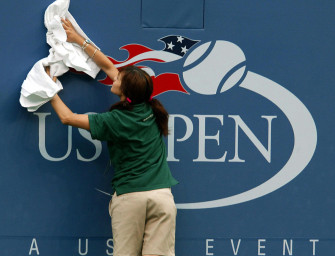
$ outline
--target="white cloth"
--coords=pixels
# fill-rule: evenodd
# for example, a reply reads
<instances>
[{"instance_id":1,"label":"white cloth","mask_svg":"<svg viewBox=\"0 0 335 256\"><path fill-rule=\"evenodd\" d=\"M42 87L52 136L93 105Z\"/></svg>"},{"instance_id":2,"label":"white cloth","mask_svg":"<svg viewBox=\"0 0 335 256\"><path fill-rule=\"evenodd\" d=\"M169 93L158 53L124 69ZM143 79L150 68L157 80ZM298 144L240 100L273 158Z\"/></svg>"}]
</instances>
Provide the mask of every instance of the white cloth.
<instances>
[{"instance_id":1,"label":"white cloth","mask_svg":"<svg viewBox=\"0 0 335 256\"><path fill-rule=\"evenodd\" d=\"M79 45L66 42L67 36L61 22L61 18L67 18L72 24L79 34L88 39L87 35L84 33L68 10L70 2L70 0L57 0L46 8L44 19L44 23L47 30L46 39L51 48L50 48L48 57L42 59L35 64L28 74L21 87L21 91L20 102L21 106L26 107L28 111L33 112L37 110L41 106L50 100L57 93L63 88L60 82L55 83L44 71L44 66L50 66L50 72L51 76L60 76L68 71L70 67L75 69L75 70L84 72L94 79L100 70L100 69L88 55L83 51ZM94 43L92 44L98 48Z\"/></svg>"},{"instance_id":2,"label":"white cloth","mask_svg":"<svg viewBox=\"0 0 335 256\"><path fill-rule=\"evenodd\" d=\"M44 69L43 63L47 59L42 59L35 64L29 73L26 79L23 83L21 90L20 102L22 106L27 107L28 111L33 112L37 110L41 106L50 100L58 92L63 89L62 85L58 79L56 83L48 76Z\"/></svg>"}]
</instances>

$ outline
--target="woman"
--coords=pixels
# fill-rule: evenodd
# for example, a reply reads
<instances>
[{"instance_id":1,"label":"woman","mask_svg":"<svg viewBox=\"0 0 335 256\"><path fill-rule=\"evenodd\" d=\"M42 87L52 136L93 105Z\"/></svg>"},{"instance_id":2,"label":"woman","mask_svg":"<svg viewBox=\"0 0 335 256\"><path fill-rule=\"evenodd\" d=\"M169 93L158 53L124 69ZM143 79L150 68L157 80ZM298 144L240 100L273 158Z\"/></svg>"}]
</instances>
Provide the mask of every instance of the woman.
<instances>
[{"instance_id":1,"label":"woman","mask_svg":"<svg viewBox=\"0 0 335 256\"><path fill-rule=\"evenodd\" d=\"M109 206L109 210L112 220L114 251L114 256L163 255L174 256L176 209L170 187L178 183L172 176L166 161L166 149L162 137L168 135L168 114L161 103L157 100L151 98L153 84L149 75L138 67L130 66L118 71L110 60L87 40L79 35L68 20L62 19L63 26L67 34L67 41L78 44L114 82L110 92L120 97L120 101L112 106L109 112L100 114L88 115L74 114L57 95L51 100L51 104L58 115L63 124L83 128L90 131L93 139L107 141L111 161L114 167L115 173L112 183L115 192Z\"/></svg>"}]
</instances>

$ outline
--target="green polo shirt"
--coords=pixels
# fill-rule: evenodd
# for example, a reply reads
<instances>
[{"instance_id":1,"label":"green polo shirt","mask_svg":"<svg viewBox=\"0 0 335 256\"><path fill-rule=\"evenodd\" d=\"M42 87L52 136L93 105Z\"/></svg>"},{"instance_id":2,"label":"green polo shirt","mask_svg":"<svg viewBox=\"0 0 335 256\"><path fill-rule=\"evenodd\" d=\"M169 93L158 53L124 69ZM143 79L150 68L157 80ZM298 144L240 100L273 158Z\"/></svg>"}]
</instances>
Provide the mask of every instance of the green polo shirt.
<instances>
[{"instance_id":1,"label":"green polo shirt","mask_svg":"<svg viewBox=\"0 0 335 256\"><path fill-rule=\"evenodd\" d=\"M89 115L90 130L92 138L107 142L110 157L114 170L114 176L112 182L113 187L118 195L132 192L145 191L162 188L168 188L178 183L172 176L166 160L166 148L155 119L151 106L145 103L135 105L131 111L125 110L114 110L106 113Z\"/></svg>"}]
</instances>

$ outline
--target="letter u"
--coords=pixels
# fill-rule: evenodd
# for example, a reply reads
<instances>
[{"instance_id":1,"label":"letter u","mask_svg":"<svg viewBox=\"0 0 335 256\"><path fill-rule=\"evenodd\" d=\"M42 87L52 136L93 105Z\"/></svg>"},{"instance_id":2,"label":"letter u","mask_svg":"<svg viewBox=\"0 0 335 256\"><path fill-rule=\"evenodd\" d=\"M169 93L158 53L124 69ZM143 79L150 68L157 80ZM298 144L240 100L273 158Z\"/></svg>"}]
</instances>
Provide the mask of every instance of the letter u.
<instances>
[{"instance_id":1,"label":"letter u","mask_svg":"<svg viewBox=\"0 0 335 256\"><path fill-rule=\"evenodd\" d=\"M81 249L81 239L79 239L78 252L80 255L87 255L88 251L88 239L85 239L85 252L82 252Z\"/></svg>"},{"instance_id":2,"label":"letter u","mask_svg":"<svg viewBox=\"0 0 335 256\"><path fill-rule=\"evenodd\" d=\"M34 115L37 115L39 119L39 149L41 154L46 160L53 161L62 161L68 157L70 155L72 147L72 127L68 125L68 147L67 152L64 156L59 158L55 158L49 155L46 150L46 145L45 141L46 141L45 135L46 125L46 116L51 115L51 113L34 113Z\"/></svg>"}]
</instances>

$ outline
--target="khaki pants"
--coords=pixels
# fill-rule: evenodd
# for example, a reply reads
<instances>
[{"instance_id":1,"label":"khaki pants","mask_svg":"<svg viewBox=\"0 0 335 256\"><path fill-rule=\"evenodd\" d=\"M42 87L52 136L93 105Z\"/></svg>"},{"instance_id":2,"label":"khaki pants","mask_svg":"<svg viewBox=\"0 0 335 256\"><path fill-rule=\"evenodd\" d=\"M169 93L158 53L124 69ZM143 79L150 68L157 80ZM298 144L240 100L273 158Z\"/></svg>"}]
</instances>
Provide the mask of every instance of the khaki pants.
<instances>
[{"instance_id":1,"label":"khaki pants","mask_svg":"<svg viewBox=\"0 0 335 256\"><path fill-rule=\"evenodd\" d=\"M112 219L112 226L114 249L113 256L138 256L148 254L164 255L169 256L174 256L175 238L176 208L173 196L170 188L147 191L129 193L118 196L115 193L109 205L109 212Z\"/></svg>"}]
</instances>

